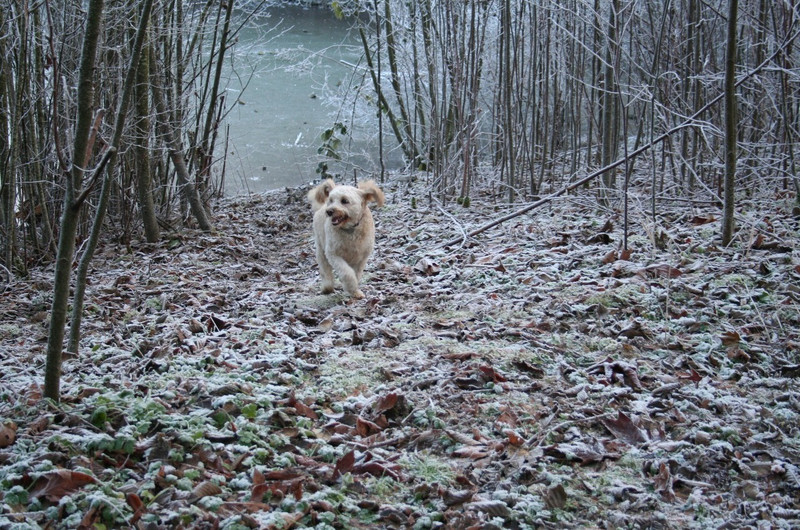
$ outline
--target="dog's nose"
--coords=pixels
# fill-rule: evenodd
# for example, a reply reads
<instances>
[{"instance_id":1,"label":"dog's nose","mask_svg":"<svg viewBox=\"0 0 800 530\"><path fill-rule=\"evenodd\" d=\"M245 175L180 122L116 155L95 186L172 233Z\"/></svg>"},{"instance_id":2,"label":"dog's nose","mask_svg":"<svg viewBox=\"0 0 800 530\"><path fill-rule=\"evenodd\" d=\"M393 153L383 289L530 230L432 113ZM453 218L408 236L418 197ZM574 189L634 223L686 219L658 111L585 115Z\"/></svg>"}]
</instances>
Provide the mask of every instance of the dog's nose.
<instances>
[{"instance_id":1,"label":"dog's nose","mask_svg":"<svg viewBox=\"0 0 800 530\"><path fill-rule=\"evenodd\" d=\"M333 209L327 209L326 211L326 215L330 217L333 215L334 211Z\"/></svg>"}]
</instances>

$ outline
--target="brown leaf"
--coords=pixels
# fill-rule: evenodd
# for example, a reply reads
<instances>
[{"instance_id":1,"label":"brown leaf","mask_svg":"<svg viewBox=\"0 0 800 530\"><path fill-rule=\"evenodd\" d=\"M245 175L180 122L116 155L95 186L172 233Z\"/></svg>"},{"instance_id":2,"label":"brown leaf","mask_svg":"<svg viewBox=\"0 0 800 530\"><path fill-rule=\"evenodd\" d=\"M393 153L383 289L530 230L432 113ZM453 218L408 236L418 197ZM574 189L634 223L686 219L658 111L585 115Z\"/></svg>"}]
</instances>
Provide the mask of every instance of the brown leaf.
<instances>
[{"instance_id":1,"label":"brown leaf","mask_svg":"<svg viewBox=\"0 0 800 530\"><path fill-rule=\"evenodd\" d=\"M442 488L439 492L445 505L448 506L453 506L465 503L472 499L475 494L475 489L461 490L454 490L446 488Z\"/></svg>"},{"instance_id":2,"label":"brown leaf","mask_svg":"<svg viewBox=\"0 0 800 530\"><path fill-rule=\"evenodd\" d=\"M511 513L506 503L500 500L489 500L485 501L481 501L470 503L465 505L465 508L480 511L488 514L493 517L508 518Z\"/></svg>"},{"instance_id":3,"label":"brown leaf","mask_svg":"<svg viewBox=\"0 0 800 530\"><path fill-rule=\"evenodd\" d=\"M414 268L415 270L425 276L433 276L438 274L441 270L440 266L435 262L427 258L422 258L415 264Z\"/></svg>"},{"instance_id":4,"label":"brown leaf","mask_svg":"<svg viewBox=\"0 0 800 530\"><path fill-rule=\"evenodd\" d=\"M601 232L589 238L586 242L588 244L608 244L614 241L608 233Z\"/></svg>"},{"instance_id":5,"label":"brown leaf","mask_svg":"<svg viewBox=\"0 0 800 530\"><path fill-rule=\"evenodd\" d=\"M378 478L388 476L396 480L401 480L400 465L384 462L371 461L369 462L356 464L352 469L352 473L357 474L369 474Z\"/></svg>"},{"instance_id":6,"label":"brown leaf","mask_svg":"<svg viewBox=\"0 0 800 530\"><path fill-rule=\"evenodd\" d=\"M544 497L545 506L549 509L563 509L566 504L567 498L567 494L562 484L558 484L555 486L551 487L546 490Z\"/></svg>"},{"instance_id":7,"label":"brown leaf","mask_svg":"<svg viewBox=\"0 0 800 530\"><path fill-rule=\"evenodd\" d=\"M263 475L263 479L266 481L281 481L292 480L302 476L297 470L287 469L281 469L277 470L272 470Z\"/></svg>"},{"instance_id":8,"label":"brown leaf","mask_svg":"<svg viewBox=\"0 0 800 530\"><path fill-rule=\"evenodd\" d=\"M727 347L736 345L740 342L741 338L738 332L734 331L727 331L722 333L721 338L722 344Z\"/></svg>"},{"instance_id":9,"label":"brown leaf","mask_svg":"<svg viewBox=\"0 0 800 530\"><path fill-rule=\"evenodd\" d=\"M218 495L222 492L221 488L216 484L207 480L200 483L192 489L192 496L196 499L205 497Z\"/></svg>"},{"instance_id":10,"label":"brown leaf","mask_svg":"<svg viewBox=\"0 0 800 530\"><path fill-rule=\"evenodd\" d=\"M315 420L318 419L317 413L310 407L299 401L296 401L293 406L299 415Z\"/></svg>"},{"instance_id":11,"label":"brown leaf","mask_svg":"<svg viewBox=\"0 0 800 530\"><path fill-rule=\"evenodd\" d=\"M694 216L691 220L691 224L698 226L705 224L712 223L716 221L715 217L710 214L706 216L699 216L701 215Z\"/></svg>"},{"instance_id":12,"label":"brown leaf","mask_svg":"<svg viewBox=\"0 0 800 530\"><path fill-rule=\"evenodd\" d=\"M487 457L490 453L488 448L485 446L466 446L457 449L453 451L452 455L457 458L467 458L471 459L476 460Z\"/></svg>"},{"instance_id":13,"label":"brown leaf","mask_svg":"<svg viewBox=\"0 0 800 530\"><path fill-rule=\"evenodd\" d=\"M681 276L682 272L678 269L667 264L657 264L646 267L639 272L640 276L645 276L667 278L676 278Z\"/></svg>"},{"instance_id":14,"label":"brown leaf","mask_svg":"<svg viewBox=\"0 0 800 530\"><path fill-rule=\"evenodd\" d=\"M619 410L617 419L604 418L601 421L608 430L619 439L631 445L635 445L639 443L643 443L648 441L648 436L646 432L639 428L633 420Z\"/></svg>"},{"instance_id":15,"label":"brown leaf","mask_svg":"<svg viewBox=\"0 0 800 530\"><path fill-rule=\"evenodd\" d=\"M312 408L300 401L296 399L294 392L295 391L291 391L290 396L284 401L288 406L294 408L297 414L304 416L313 420L318 420L318 415Z\"/></svg>"},{"instance_id":16,"label":"brown leaf","mask_svg":"<svg viewBox=\"0 0 800 530\"><path fill-rule=\"evenodd\" d=\"M92 476L81 472L64 469L59 469L41 474L35 482L30 494L30 498L36 498L43 497L52 502L57 502L64 496L69 494L87 484L96 483L96 479Z\"/></svg>"},{"instance_id":17,"label":"brown leaf","mask_svg":"<svg viewBox=\"0 0 800 530\"><path fill-rule=\"evenodd\" d=\"M544 370L541 366L533 364L526 360L518 359L514 360L512 364L518 369L525 372L529 373L533 377L539 379L543 378L545 374Z\"/></svg>"},{"instance_id":18,"label":"brown leaf","mask_svg":"<svg viewBox=\"0 0 800 530\"><path fill-rule=\"evenodd\" d=\"M621 361L614 361L611 357L607 357L602 361L598 362L587 369L587 373L592 374L601 374L605 376L609 384L615 384L620 378L620 373L622 376L622 381L633 389L637 391L642 389L641 383L638 377L637 368L634 366Z\"/></svg>"},{"instance_id":19,"label":"brown leaf","mask_svg":"<svg viewBox=\"0 0 800 530\"><path fill-rule=\"evenodd\" d=\"M668 501L672 502L676 499L673 487L674 479L667 464L662 462L659 467L659 473L654 479L654 489L662 494Z\"/></svg>"},{"instance_id":20,"label":"brown leaf","mask_svg":"<svg viewBox=\"0 0 800 530\"><path fill-rule=\"evenodd\" d=\"M571 442L552 445L544 448L544 454L563 462L570 462L577 461L583 465L599 462L605 459L616 459L620 457L620 454L612 444L602 443L595 439L590 439L585 442L580 440L576 440Z\"/></svg>"},{"instance_id":21,"label":"brown leaf","mask_svg":"<svg viewBox=\"0 0 800 530\"><path fill-rule=\"evenodd\" d=\"M355 462L355 455L354 451L350 451L340 458L336 463L333 472L332 478L335 479L344 474L351 472L354 466Z\"/></svg>"},{"instance_id":22,"label":"brown leaf","mask_svg":"<svg viewBox=\"0 0 800 530\"><path fill-rule=\"evenodd\" d=\"M496 383L501 382L507 382L508 380L507 378L498 372L492 367L483 365L478 368L483 374L485 378L491 381Z\"/></svg>"},{"instance_id":23,"label":"brown leaf","mask_svg":"<svg viewBox=\"0 0 800 530\"><path fill-rule=\"evenodd\" d=\"M736 347L732 347L727 350L726 354L729 359L735 362L739 362L744 363L750 362L751 358L750 355L740 348Z\"/></svg>"},{"instance_id":24,"label":"brown leaf","mask_svg":"<svg viewBox=\"0 0 800 530\"><path fill-rule=\"evenodd\" d=\"M38 418L29 425L27 431L29 435L35 435L40 433L46 429L50 424L52 417L45 415Z\"/></svg>"},{"instance_id":25,"label":"brown leaf","mask_svg":"<svg viewBox=\"0 0 800 530\"><path fill-rule=\"evenodd\" d=\"M694 368L690 368L690 374L680 373L677 374L679 378L683 379L687 379L695 383L696 387L703 378L703 376L697 372Z\"/></svg>"},{"instance_id":26,"label":"brown leaf","mask_svg":"<svg viewBox=\"0 0 800 530\"><path fill-rule=\"evenodd\" d=\"M205 328L204 327L199 321L193 318L190 320L188 328L191 333L196 334L203 332Z\"/></svg>"},{"instance_id":27,"label":"brown leaf","mask_svg":"<svg viewBox=\"0 0 800 530\"><path fill-rule=\"evenodd\" d=\"M627 327L619 332L618 335L628 338L641 337L648 338L648 333L640 321L635 321Z\"/></svg>"},{"instance_id":28,"label":"brown leaf","mask_svg":"<svg viewBox=\"0 0 800 530\"><path fill-rule=\"evenodd\" d=\"M210 332L220 331L228 328L232 325L228 321L218 316L213 314L209 314L206 318L206 329Z\"/></svg>"},{"instance_id":29,"label":"brown leaf","mask_svg":"<svg viewBox=\"0 0 800 530\"><path fill-rule=\"evenodd\" d=\"M130 506L134 513L128 523L134 526L139 520L145 511L146 507L141 499L137 494L133 492L126 493L126 503Z\"/></svg>"},{"instance_id":30,"label":"brown leaf","mask_svg":"<svg viewBox=\"0 0 800 530\"><path fill-rule=\"evenodd\" d=\"M604 256L601 261L602 263L606 264L610 264L618 260L617 250L612 250Z\"/></svg>"},{"instance_id":31,"label":"brown leaf","mask_svg":"<svg viewBox=\"0 0 800 530\"><path fill-rule=\"evenodd\" d=\"M373 422L364 419L359 417L356 424L356 432L359 436L366 437L381 431L382 429L380 426Z\"/></svg>"},{"instance_id":32,"label":"brown leaf","mask_svg":"<svg viewBox=\"0 0 800 530\"><path fill-rule=\"evenodd\" d=\"M511 429L507 429L502 432L507 436L509 444L516 447L519 447L523 445L526 440L520 436L517 432Z\"/></svg>"},{"instance_id":33,"label":"brown leaf","mask_svg":"<svg viewBox=\"0 0 800 530\"><path fill-rule=\"evenodd\" d=\"M372 408L375 414L379 414L387 411L395 407L398 401L399 397L397 393L393 392L379 398L377 401L372 404Z\"/></svg>"}]
</instances>

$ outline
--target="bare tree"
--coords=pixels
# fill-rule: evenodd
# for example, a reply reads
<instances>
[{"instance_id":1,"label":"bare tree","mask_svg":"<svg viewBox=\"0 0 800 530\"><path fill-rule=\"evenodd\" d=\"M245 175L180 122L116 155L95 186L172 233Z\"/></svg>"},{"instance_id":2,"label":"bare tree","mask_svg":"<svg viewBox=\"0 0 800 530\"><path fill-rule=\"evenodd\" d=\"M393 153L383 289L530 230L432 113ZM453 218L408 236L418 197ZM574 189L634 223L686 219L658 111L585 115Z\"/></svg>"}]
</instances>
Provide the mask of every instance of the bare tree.
<instances>
[{"instance_id":1,"label":"bare tree","mask_svg":"<svg viewBox=\"0 0 800 530\"><path fill-rule=\"evenodd\" d=\"M86 22L77 91L78 107L71 162L63 161L65 195L60 227L60 232L54 279L54 293L51 311L47 348L44 391L44 396L55 401L60 400L60 383L63 343L69 300L71 270L75 247L75 236L78 224L80 210L86 198L86 190L82 186L87 169L88 156L95 98L94 85L94 72L96 55L103 15L103 0L90 0ZM102 167L87 172L96 180Z\"/></svg>"},{"instance_id":2,"label":"bare tree","mask_svg":"<svg viewBox=\"0 0 800 530\"><path fill-rule=\"evenodd\" d=\"M737 139L738 131L736 85L735 80L736 68L738 0L729 0L726 49L725 72L725 115L725 164L724 187L724 200L722 224L722 243L727 246L733 238L734 228L735 185L737 154Z\"/></svg>"}]
</instances>

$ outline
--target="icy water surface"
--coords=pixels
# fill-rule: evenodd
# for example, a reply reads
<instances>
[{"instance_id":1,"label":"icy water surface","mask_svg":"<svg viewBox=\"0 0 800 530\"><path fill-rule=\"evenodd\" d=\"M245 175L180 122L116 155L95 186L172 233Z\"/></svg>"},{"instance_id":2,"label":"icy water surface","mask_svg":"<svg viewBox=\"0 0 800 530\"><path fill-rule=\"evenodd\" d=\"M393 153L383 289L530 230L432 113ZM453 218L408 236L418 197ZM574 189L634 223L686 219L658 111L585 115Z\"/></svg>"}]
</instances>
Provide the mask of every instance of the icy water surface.
<instances>
[{"instance_id":1,"label":"icy water surface","mask_svg":"<svg viewBox=\"0 0 800 530\"><path fill-rule=\"evenodd\" d=\"M228 195L269 190L308 182L317 176L315 172L319 158L317 151L322 142L320 135L335 122L338 109L324 96L332 87L348 82L361 55L356 36L349 32L350 22L335 19L329 8L275 7L267 9L264 15L254 19L241 31L235 50L232 70L227 90L227 100L238 102L226 119L229 135L225 190ZM220 138L219 145L224 147L224 138Z\"/></svg>"}]
</instances>

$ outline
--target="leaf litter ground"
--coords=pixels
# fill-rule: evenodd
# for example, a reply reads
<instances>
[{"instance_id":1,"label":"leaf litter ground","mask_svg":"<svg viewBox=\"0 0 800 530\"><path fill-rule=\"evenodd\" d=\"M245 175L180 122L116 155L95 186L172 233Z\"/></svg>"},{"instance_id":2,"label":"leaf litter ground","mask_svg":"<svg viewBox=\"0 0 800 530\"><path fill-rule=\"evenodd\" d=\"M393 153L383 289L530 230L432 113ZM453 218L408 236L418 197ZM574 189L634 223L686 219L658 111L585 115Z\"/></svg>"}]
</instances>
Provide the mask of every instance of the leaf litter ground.
<instances>
[{"instance_id":1,"label":"leaf litter ground","mask_svg":"<svg viewBox=\"0 0 800 530\"><path fill-rule=\"evenodd\" d=\"M106 243L95 260L88 291L82 352L65 355L61 404L40 400L52 270L38 270L4 289L0 335L0 527L31 528L119 527L156 528L549 528L791 528L800 526L800 395L800 274L797 219L788 214L792 202L780 197L740 218L738 239L730 249L718 248L716 210L677 209L653 224L642 211L632 214L628 253L621 251L621 216L573 196L447 248L441 244L507 212L487 194L451 212L430 201L420 184L387 185L388 206L376 211L378 239L364 281L365 301L319 295L308 208L299 189L227 200L217 206L217 235L179 233L154 246Z\"/></svg>"}]
</instances>

